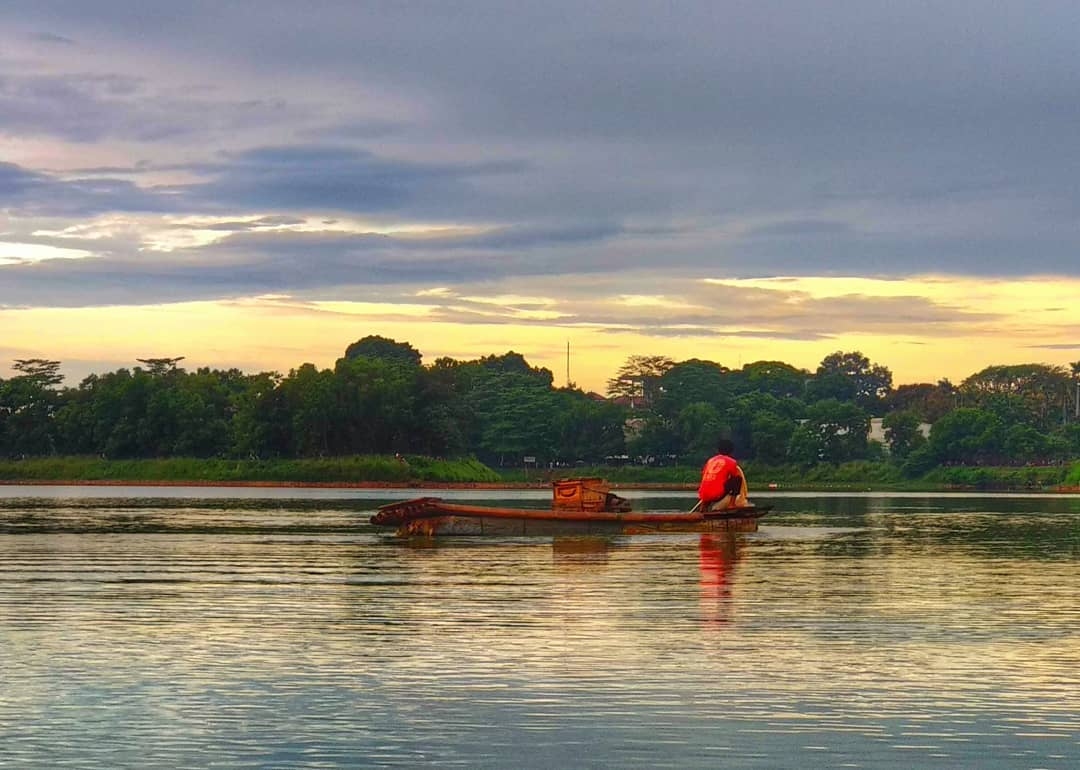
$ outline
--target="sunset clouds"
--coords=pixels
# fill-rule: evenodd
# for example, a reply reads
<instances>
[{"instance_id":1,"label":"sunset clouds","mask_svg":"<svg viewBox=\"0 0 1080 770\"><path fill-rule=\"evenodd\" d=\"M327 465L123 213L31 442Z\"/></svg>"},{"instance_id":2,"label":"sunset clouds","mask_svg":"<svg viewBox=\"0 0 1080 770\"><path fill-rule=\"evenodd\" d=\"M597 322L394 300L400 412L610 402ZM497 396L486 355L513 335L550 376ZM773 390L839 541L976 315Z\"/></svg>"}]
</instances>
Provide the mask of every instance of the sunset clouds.
<instances>
[{"instance_id":1,"label":"sunset clouds","mask_svg":"<svg viewBox=\"0 0 1080 770\"><path fill-rule=\"evenodd\" d=\"M1071 2L996 6L955 1L928 6L866 2L543 3L518 7L499 3L179 3L11 1L0 7L0 370L15 356L60 358L71 375L133 363L133 356L186 355L192 365L287 368L309 360L327 366L353 341L371 332L410 341L430 359L515 351L561 372L567 340L574 341L582 384L597 388L627 355L658 353L735 363L774 358L811 368L834 349L858 349L894 369L898 381L964 376L992 363L1080 359L1080 259L1077 27L1080 13Z\"/></svg>"}]
</instances>

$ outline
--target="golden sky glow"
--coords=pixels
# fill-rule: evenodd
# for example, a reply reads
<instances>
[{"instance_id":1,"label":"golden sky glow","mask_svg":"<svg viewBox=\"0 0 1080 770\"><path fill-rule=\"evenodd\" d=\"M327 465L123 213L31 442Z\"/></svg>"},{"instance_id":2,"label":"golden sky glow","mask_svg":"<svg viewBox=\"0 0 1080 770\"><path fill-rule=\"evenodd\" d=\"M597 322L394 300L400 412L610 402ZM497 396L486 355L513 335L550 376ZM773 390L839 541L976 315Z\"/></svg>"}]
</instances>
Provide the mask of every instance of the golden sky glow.
<instances>
[{"instance_id":1,"label":"golden sky glow","mask_svg":"<svg viewBox=\"0 0 1080 770\"><path fill-rule=\"evenodd\" d=\"M444 355L461 360L516 350L534 364L552 369L557 385L567 381L566 346L570 344L570 378L580 386L597 391L629 355L667 355L677 361L697 357L736 367L759 359L779 360L813 370L824 356L837 350L859 350L894 371L894 384L950 378L955 383L989 365L1031 362L1063 364L1078 357L1071 346L1080 327L1080 305L1070 299L1080 295L1080 281L1031 279L1022 281L959 280L936 277L904 281L821 277L716 282L743 292L766 291L774 304L817 302L821 305L806 308L798 323L825 331L824 338L807 340L737 335L761 333L762 324L718 328L708 337L695 330L680 336L678 323L659 337L629 326L625 328L574 318L579 306L549 297L506 294L461 298L446 290L423 291L425 304L296 300L281 295L222 302L190 302L152 306L0 309L5 334L1 349L8 359L38 357L61 359L72 377L134 364L136 358L186 355L184 366L238 367L246 371L286 371L308 361L329 368L350 342L372 333L411 343L423 353L427 364ZM855 295L868 302L918 296L958 314L971 313L975 319L945 326L875 320L872 331L828 332L840 312L829 300L845 301ZM608 298L593 295L585 305L634 305L685 312L687 303L664 305L660 298L616 294ZM462 322L451 320L462 302L482 308Z\"/></svg>"}]
</instances>

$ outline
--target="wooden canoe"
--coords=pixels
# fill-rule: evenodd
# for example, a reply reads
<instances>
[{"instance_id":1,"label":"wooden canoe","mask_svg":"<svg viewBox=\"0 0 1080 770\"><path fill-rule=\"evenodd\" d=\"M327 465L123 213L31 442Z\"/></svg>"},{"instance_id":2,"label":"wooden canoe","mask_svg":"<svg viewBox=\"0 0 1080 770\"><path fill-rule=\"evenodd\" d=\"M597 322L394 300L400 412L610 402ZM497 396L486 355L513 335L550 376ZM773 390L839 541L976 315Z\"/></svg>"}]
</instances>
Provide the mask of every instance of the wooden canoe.
<instances>
[{"instance_id":1,"label":"wooden canoe","mask_svg":"<svg viewBox=\"0 0 1080 770\"><path fill-rule=\"evenodd\" d=\"M381 506L369 520L373 525L395 529L397 535L402 537L454 535L497 535L502 536L677 533L682 532L753 532L757 530L758 520L770 510L772 506L754 506L711 512L665 513L598 510L522 509L479 506L449 503L435 497L423 497Z\"/></svg>"}]
</instances>

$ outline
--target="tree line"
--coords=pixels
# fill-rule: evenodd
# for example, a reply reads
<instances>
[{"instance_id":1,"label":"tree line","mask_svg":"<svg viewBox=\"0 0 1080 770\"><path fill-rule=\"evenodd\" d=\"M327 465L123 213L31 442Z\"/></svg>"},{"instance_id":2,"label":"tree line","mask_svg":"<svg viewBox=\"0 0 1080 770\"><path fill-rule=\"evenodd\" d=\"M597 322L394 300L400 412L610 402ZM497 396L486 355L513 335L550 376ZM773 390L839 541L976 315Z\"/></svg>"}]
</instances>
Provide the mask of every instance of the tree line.
<instances>
[{"instance_id":1,"label":"tree line","mask_svg":"<svg viewBox=\"0 0 1080 770\"><path fill-rule=\"evenodd\" d=\"M116 459L173 457L296 458L398 453L441 457L474 456L493 466L520 466L526 457L541 466L622 462L698 464L712 453L719 436L734 439L741 459L769 465L834 463L889 459L914 477L940 465L1052 463L1080 457L1080 361L1066 368L1039 364L988 367L955 386L947 380L893 387L891 370L854 351L827 355L814 372L777 361L757 361L735 369L699 358L678 362L663 356L630 356L608 382L606 394L586 393L575 386L555 387L551 370L532 366L515 351L467 361L440 358L428 366L410 344L372 335L353 343L330 370L306 363L284 375L211 369L184 370L181 358L139 358L137 366L89 376L75 387L63 386L59 361L23 358L14 363L15 376L0 380L0 456L93 455ZM867 440L871 417L883 417L885 444Z\"/></svg>"}]
</instances>

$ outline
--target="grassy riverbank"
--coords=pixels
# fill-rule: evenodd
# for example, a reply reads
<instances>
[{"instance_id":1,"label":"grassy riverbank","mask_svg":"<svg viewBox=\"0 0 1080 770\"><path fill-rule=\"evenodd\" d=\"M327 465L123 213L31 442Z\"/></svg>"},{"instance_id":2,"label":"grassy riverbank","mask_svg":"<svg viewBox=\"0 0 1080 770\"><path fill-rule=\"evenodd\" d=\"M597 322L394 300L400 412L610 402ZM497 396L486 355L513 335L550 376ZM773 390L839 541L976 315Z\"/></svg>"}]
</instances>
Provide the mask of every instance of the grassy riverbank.
<instances>
[{"instance_id":1,"label":"grassy riverbank","mask_svg":"<svg viewBox=\"0 0 1080 770\"><path fill-rule=\"evenodd\" d=\"M369 483L389 483L405 485L413 483L436 483L459 484L501 482L500 476L479 461L472 459L444 460L413 456L399 459L392 456L350 456L331 458L290 460L241 460L174 458L137 460L107 460L89 457L36 458L13 461L0 461L0 481L16 483L67 482L80 483L224 483L233 484L252 483L354 485Z\"/></svg>"},{"instance_id":2,"label":"grassy riverbank","mask_svg":"<svg viewBox=\"0 0 1080 770\"><path fill-rule=\"evenodd\" d=\"M445 460L416 456L353 456L332 458L292 460L241 460L174 458L147 460L106 460L94 457L58 457L0 461L0 482L6 483L193 484L248 484L358 486L382 484L400 486L478 485L489 486L543 486L558 478L570 476L600 476L621 487L696 488L701 469L690 466L655 468L637 466L494 470L473 458ZM772 487L785 490L862 491L932 491L950 489L993 490L1052 490L1064 487L1080 487L1080 463L1053 466L937 468L920 479L904 479L897 466L882 462L854 462L837 466L822 465L807 469L791 466L763 466L749 463L744 466L753 491Z\"/></svg>"}]
</instances>

